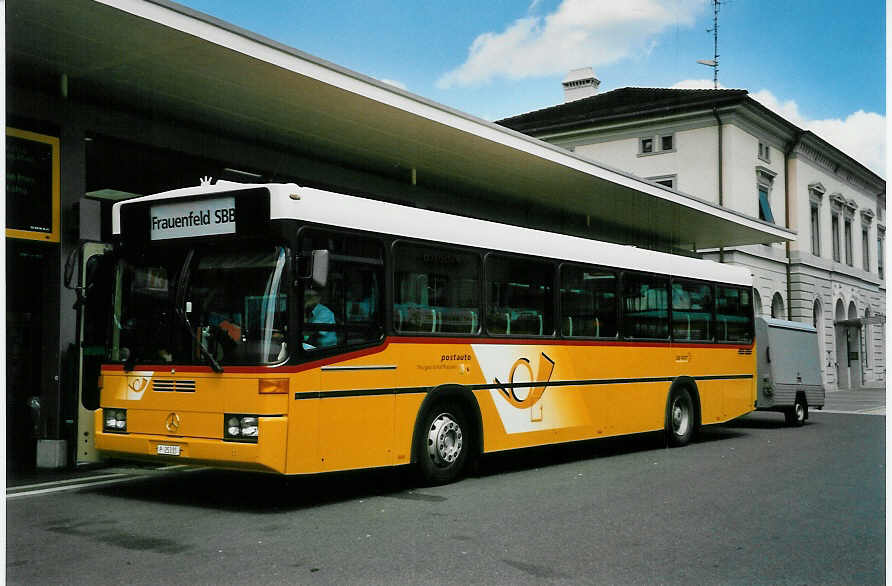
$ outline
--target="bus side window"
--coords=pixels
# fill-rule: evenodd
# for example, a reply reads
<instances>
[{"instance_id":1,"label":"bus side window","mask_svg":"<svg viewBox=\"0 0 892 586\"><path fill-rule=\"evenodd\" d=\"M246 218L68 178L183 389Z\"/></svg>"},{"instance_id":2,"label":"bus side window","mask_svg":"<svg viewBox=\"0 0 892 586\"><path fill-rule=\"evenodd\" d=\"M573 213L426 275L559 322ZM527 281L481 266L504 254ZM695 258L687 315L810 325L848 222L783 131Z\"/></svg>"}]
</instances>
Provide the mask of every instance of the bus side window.
<instances>
[{"instance_id":1,"label":"bus side window","mask_svg":"<svg viewBox=\"0 0 892 586\"><path fill-rule=\"evenodd\" d=\"M723 342L751 343L753 334L753 318L752 297L749 289L720 285L715 288L717 292L716 325L718 341Z\"/></svg>"},{"instance_id":2,"label":"bus side window","mask_svg":"<svg viewBox=\"0 0 892 586\"><path fill-rule=\"evenodd\" d=\"M562 335L569 337L583 337L616 338L618 331L616 294L617 282L616 275L610 271L565 265L561 269L561 293Z\"/></svg>"},{"instance_id":3,"label":"bus side window","mask_svg":"<svg viewBox=\"0 0 892 586\"><path fill-rule=\"evenodd\" d=\"M305 230L301 236L301 249L306 255L312 250L328 250L330 260L328 278L325 287L307 284L304 293L304 307L302 327L303 348L306 352L336 347L365 345L379 340L383 333L383 314L381 307L383 296L383 244L376 239L318 230Z\"/></svg>"},{"instance_id":4,"label":"bus side window","mask_svg":"<svg viewBox=\"0 0 892 586\"><path fill-rule=\"evenodd\" d=\"M672 331L673 339L677 341L711 341L713 337L713 332L710 326L713 320L713 303L712 286L678 279L674 279L672 283Z\"/></svg>"},{"instance_id":5,"label":"bus side window","mask_svg":"<svg viewBox=\"0 0 892 586\"><path fill-rule=\"evenodd\" d=\"M506 335L549 336L554 335L553 314L554 302L553 298L554 266L550 263L534 260L491 254L486 257L486 275L487 305L486 325L489 334Z\"/></svg>"},{"instance_id":6,"label":"bus side window","mask_svg":"<svg viewBox=\"0 0 892 586\"><path fill-rule=\"evenodd\" d=\"M393 326L396 331L402 333L443 333L475 335L479 332L479 300L480 257L475 253L398 241L394 247L394 291Z\"/></svg>"},{"instance_id":7,"label":"bus side window","mask_svg":"<svg viewBox=\"0 0 892 586\"><path fill-rule=\"evenodd\" d=\"M624 336L628 338L661 340L669 338L668 299L667 289L668 279L662 276L626 272L623 278L623 320Z\"/></svg>"}]
</instances>

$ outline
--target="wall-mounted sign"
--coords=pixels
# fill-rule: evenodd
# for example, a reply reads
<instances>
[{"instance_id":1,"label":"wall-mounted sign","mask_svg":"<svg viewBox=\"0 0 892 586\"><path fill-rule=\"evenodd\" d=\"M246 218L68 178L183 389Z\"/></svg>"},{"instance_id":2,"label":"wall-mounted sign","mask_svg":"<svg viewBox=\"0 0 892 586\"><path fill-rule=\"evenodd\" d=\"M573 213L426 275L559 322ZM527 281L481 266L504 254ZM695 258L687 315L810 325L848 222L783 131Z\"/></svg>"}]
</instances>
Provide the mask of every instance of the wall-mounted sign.
<instances>
[{"instance_id":1,"label":"wall-mounted sign","mask_svg":"<svg viewBox=\"0 0 892 586\"><path fill-rule=\"evenodd\" d=\"M149 218L150 239L157 240L236 233L235 197L230 196L214 199L160 204L151 207Z\"/></svg>"},{"instance_id":2,"label":"wall-mounted sign","mask_svg":"<svg viewBox=\"0 0 892 586\"><path fill-rule=\"evenodd\" d=\"M56 242L60 242L60 163L58 138L7 127L6 132L6 237Z\"/></svg>"}]
</instances>

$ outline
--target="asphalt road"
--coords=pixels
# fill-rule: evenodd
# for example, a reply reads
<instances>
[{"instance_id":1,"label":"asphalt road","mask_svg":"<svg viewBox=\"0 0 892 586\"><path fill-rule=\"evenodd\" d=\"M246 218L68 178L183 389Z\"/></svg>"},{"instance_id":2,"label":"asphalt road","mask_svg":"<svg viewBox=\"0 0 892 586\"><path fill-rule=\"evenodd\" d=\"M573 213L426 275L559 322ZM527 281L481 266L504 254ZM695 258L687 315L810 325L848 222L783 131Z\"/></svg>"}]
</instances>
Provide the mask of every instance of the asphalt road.
<instances>
[{"instance_id":1,"label":"asphalt road","mask_svg":"<svg viewBox=\"0 0 892 586\"><path fill-rule=\"evenodd\" d=\"M885 583L885 416L814 413L805 428L784 428L782 415L754 413L730 424L704 429L697 443L681 449L665 449L658 434L606 440L486 457L475 476L443 487L415 488L400 470L361 472L298 480L208 470L147 473L135 480L59 492L18 494L7 501L6 582L13 584L100 584L437 583L760 584Z\"/></svg>"}]
</instances>

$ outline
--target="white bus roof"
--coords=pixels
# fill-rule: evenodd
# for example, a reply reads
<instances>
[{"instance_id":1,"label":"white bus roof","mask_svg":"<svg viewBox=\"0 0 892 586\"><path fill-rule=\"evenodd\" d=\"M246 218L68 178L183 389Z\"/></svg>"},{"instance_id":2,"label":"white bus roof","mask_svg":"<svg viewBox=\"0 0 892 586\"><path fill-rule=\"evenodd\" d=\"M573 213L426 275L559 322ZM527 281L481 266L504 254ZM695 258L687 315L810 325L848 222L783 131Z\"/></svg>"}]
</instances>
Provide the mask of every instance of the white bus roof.
<instances>
[{"instance_id":1,"label":"white bus roof","mask_svg":"<svg viewBox=\"0 0 892 586\"><path fill-rule=\"evenodd\" d=\"M113 234L120 234L120 210L122 205L256 188L270 190L270 219L293 219L325 225L404 237L611 267L644 271L749 286L753 283L750 271L741 267L627 246L415 208L291 184L245 184L219 181L215 184L175 190L114 203L112 218Z\"/></svg>"}]
</instances>

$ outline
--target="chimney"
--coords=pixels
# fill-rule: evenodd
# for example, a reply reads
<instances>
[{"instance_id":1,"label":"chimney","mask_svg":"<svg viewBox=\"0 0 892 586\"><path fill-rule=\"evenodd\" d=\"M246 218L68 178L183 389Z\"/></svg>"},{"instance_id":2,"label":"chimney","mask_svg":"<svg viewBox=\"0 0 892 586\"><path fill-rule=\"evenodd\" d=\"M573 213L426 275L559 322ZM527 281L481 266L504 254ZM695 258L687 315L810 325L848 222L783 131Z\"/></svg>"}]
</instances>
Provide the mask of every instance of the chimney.
<instances>
[{"instance_id":1,"label":"chimney","mask_svg":"<svg viewBox=\"0 0 892 586\"><path fill-rule=\"evenodd\" d=\"M564 102L566 103L596 95L600 82L594 75L592 67L582 68L571 70L564 79L562 83L564 91Z\"/></svg>"}]
</instances>

